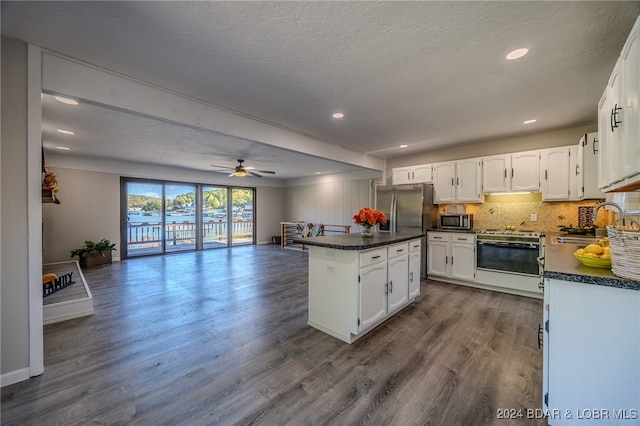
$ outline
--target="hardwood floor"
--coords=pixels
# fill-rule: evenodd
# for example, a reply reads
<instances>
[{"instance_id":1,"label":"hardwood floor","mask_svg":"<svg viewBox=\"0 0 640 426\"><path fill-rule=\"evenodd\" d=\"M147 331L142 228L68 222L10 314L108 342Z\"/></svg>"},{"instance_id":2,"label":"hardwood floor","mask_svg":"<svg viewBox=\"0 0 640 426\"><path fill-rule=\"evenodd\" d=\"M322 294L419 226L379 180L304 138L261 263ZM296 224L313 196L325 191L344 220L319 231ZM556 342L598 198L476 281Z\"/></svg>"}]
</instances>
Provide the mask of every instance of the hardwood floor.
<instances>
[{"instance_id":1,"label":"hardwood floor","mask_svg":"<svg viewBox=\"0 0 640 426\"><path fill-rule=\"evenodd\" d=\"M94 296L94 316L44 326L45 374L2 389L1 419L3 425L84 425L88 424L179 425L303 425L312 424L335 425L476 425L547 424L541 419L527 419L526 410L541 408L542 352L537 346L537 328L542 316L542 301L427 280L422 282L421 295L416 302L350 346L307 325L307 253L261 245L126 260L84 274ZM523 419L498 420L498 409L522 410Z\"/></svg>"}]
</instances>

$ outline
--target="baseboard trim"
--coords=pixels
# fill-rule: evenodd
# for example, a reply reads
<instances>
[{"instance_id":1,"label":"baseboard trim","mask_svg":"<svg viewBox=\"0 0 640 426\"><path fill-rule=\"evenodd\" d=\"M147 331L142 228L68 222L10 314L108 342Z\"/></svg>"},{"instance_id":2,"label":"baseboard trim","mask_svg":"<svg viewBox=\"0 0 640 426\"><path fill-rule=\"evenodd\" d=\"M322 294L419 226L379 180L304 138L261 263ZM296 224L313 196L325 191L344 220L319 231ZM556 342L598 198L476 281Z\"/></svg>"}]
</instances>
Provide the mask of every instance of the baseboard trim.
<instances>
[{"instance_id":1,"label":"baseboard trim","mask_svg":"<svg viewBox=\"0 0 640 426\"><path fill-rule=\"evenodd\" d=\"M29 368L23 368L15 371L3 374L0 377L0 387L3 387L30 379Z\"/></svg>"}]
</instances>

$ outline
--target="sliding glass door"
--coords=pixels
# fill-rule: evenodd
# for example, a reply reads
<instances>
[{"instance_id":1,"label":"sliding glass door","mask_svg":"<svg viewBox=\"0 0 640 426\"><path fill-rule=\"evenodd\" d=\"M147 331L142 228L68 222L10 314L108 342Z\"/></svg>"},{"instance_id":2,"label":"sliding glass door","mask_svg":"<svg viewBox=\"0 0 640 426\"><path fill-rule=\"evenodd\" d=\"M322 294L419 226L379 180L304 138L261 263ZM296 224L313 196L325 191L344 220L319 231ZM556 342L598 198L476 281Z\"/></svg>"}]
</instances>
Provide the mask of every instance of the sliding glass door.
<instances>
[{"instance_id":1,"label":"sliding glass door","mask_svg":"<svg viewBox=\"0 0 640 426\"><path fill-rule=\"evenodd\" d=\"M127 182L125 187L126 191L126 218L124 226L125 230L128 255L160 254L164 252L164 217L163 213L164 185L156 183Z\"/></svg>"},{"instance_id":2,"label":"sliding glass door","mask_svg":"<svg viewBox=\"0 0 640 426\"><path fill-rule=\"evenodd\" d=\"M233 214L232 219L233 232L232 233L232 245L247 244L251 244L254 240L254 231L253 233L254 223L253 215L254 209L254 201L253 190L242 188L231 188L231 202Z\"/></svg>"},{"instance_id":3,"label":"sliding glass door","mask_svg":"<svg viewBox=\"0 0 640 426\"><path fill-rule=\"evenodd\" d=\"M203 248L228 247L228 217L227 212L228 188L222 187L204 186L202 189L203 194L202 211L203 223L202 221L203 243Z\"/></svg>"},{"instance_id":4,"label":"sliding glass door","mask_svg":"<svg viewBox=\"0 0 640 426\"><path fill-rule=\"evenodd\" d=\"M164 202L165 210L165 252L172 252L188 250L195 250L198 237L196 223L196 186L184 184L164 184L165 192Z\"/></svg>"},{"instance_id":5,"label":"sliding glass door","mask_svg":"<svg viewBox=\"0 0 640 426\"><path fill-rule=\"evenodd\" d=\"M255 243L254 221L255 201L255 188L236 188L175 182L165 182L126 178L122 178L123 210L122 237L127 246L123 248L122 257L168 253L189 250L197 250Z\"/></svg>"}]
</instances>

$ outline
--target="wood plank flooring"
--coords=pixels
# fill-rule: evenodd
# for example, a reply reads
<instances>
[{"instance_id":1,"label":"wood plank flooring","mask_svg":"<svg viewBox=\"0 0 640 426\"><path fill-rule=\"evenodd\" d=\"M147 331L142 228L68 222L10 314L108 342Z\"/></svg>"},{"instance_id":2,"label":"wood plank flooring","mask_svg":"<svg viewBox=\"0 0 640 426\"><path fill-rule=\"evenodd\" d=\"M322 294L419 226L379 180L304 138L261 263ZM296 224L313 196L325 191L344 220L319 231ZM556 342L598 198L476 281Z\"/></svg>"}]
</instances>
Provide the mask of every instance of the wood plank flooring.
<instances>
[{"instance_id":1,"label":"wood plank flooring","mask_svg":"<svg viewBox=\"0 0 640 426\"><path fill-rule=\"evenodd\" d=\"M427 280L423 281L418 301L350 346L307 325L307 253L263 245L130 259L84 273L94 298L95 315L45 326L45 374L2 389L1 420L3 425L76 425L99 424L168 425L476 425L547 424L543 419L527 419L526 410L541 408L542 352L537 347L537 328L542 316L542 301ZM497 409L522 410L524 418L508 421L497 418Z\"/></svg>"}]
</instances>

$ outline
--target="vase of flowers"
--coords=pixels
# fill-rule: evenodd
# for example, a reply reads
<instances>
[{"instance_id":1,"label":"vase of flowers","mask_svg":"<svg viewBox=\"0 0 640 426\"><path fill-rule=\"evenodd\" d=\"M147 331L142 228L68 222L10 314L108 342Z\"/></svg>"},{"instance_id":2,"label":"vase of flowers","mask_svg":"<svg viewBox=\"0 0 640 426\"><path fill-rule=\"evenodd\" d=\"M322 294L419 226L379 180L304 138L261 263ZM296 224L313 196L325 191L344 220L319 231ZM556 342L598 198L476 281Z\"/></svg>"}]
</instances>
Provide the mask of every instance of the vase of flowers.
<instances>
[{"instance_id":1,"label":"vase of flowers","mask_svg":"<svg viewBox=\"0 0 640 426\"><path fill-rule=\"evenodd\" d=\"M357 214L353 216L354 222L355 223L363 227L361 234L363 238L370 238L374 236L374 230L375 226L379 223L385 224L387 221L386 215L382 212L372 209L365 207L360 210Z\"/></svg>"}]
</instances>

